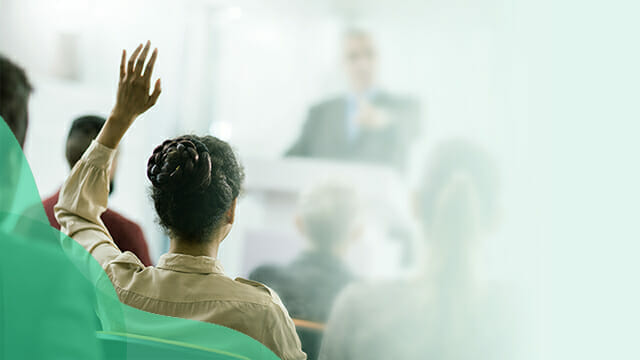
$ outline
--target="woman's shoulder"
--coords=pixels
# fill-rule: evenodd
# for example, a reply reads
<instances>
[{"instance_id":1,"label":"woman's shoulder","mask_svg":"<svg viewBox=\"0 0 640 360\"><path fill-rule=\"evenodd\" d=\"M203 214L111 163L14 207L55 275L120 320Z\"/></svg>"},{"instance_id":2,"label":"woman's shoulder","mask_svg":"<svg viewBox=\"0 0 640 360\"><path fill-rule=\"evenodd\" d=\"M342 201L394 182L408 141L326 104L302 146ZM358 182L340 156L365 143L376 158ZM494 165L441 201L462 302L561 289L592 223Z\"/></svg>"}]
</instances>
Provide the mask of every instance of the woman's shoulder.
<instances>
[{"instance_id":1,"label":"woman's shoulder","mask_svg":"<svg viewBox=\"0 0 640 360\"><path fill-rule=\"evenodd\" d=\"M265 305L281 305L282 303L277 293L271 288L260 282L239 277L237 277L231 281L233 281L238 289L248 301L256 302Z\"/></svg>"}]
</instances>

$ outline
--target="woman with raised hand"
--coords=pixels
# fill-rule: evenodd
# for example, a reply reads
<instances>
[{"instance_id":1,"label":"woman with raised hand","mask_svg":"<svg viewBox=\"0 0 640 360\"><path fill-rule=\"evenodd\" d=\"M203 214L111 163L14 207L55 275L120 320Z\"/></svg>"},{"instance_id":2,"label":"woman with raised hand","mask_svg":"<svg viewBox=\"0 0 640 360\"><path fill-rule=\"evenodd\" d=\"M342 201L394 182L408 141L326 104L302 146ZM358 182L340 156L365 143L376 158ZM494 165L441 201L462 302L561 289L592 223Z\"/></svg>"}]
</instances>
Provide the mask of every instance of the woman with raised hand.
<instances>
[{"instance_id":1,"label":"woman with raised hand","mask_svg":"<svg viewBox=\"0 0 640 360\"><path fill-rule=\"evenodd\" d=\"M160 223L172 240L169 252L161 256L156 267L147 267L131 252L122 253L114 243L99 217L107 206L110 167L117 148L127 130L137 117L153 106L161 93L160 80L156 81L151 94L151 76L158 52L155 48L147 62L150 45L148 41L146 46L139 45L127 62L125 50L122 54L116 103L103 129L74 168L63 186L55 212L63 231L89 251L104 269L111 280L121 301L130 306L153 313L214 323L242 332L261 342L282 359L305 359L292 321L277 295L264 285L240 278L232 279L226 276L217 257L219 245L229 233L234 222L236 203L244 177L242 169L229 144L214 137L186 135L165 141L154 150L148 162L147 175L152 185L151 194Z\"/></svg>"}]
</instances>

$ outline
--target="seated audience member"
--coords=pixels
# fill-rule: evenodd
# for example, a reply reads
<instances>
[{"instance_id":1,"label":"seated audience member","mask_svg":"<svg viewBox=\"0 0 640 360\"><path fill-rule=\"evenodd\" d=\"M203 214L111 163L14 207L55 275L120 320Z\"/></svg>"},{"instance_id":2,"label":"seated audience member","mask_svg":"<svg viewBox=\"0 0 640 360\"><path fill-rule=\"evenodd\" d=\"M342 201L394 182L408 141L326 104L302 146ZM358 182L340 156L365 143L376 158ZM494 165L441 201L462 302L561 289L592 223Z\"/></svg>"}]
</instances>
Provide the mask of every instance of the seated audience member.
<instances>
[{"instance_id":1,"label":"seated audience member","mask_svg":"<svg viewBox=\"0 0 640 360\"><path fill-rule=\"evenodd\" d=\"M275 290L281 297L290 314L294 318L323 323L327 321L334 297L355 278L342 259L347 246L359 234L357 200L352 188L336 184L326 184L314 188L302 196L298 207L297 226L308 241L308 248L289 264L282 267L270 265L261 266L253 270L249 278L266 284Z\"/></svg>"},{"instance_id":2,"label":"seated audience member","mask_svg":"<svg viewBox=\"0 0 640 360\"><path fill-rule=\"evenodd\" d=\"M21 147L24 148L28 125L28 103L29 97L33 89L23 69L22 69L0 54L0 75L3 75L0 79L0 115L7 124Z\"/></svg>"},{"instance_id":3,"label":"seated audience member","mask_svg":"<svg viewBox=\"0 0 640 360\"><path fill-rule=\"evenodd\" d=\"M120 77L115 106L100 133L72 170L60 193L59 201L55 208L56 217L64 232L88 250L104 268L123 303L148 312L215 323L244 333L259 341L284 360L305 359L293 322L276 293L259 283L239 278L233 279L226 276L217 257L219 245L229 233L234 222L237 197L240 192L243 179L243 171L228 143L211 136L186 135L167 140L154 150L148 162L147 175L151 183L151 195L160 223L167 232L171 240L169 253L162 255L156 267L145 267L134 254L121 252L114 243L109 232L99 217L107 206L110 169L118 144L135 119L154 105L160 94L160 80L156 81L150 96L151 77L158 50L153 50L150 60L146 61L150 46L149 41L143 49L142 44L134 51L128 62L123 51L120 69Z\"/></svg>"},{"instance_id":4,"label":"seated audience member","mask_svg":"<svg viewBox=\"0 0 640 360\"><path fill-rule=\"evenodd\" d=\"M93 310L94 299L91 286L77 270L60 247L49 241L25 237L20 233L8 230L4 223L19 214L13 213L13 204L23 200L24 193L17 191L25 160L20 148L24 146L28 125L28 101L32 88L24 71L0 54L0 165L2 172L0 179L0 358L15 359L100 359L100 354L95 333L98 327ZM30 221L30 226L35 227L30 233L51 236L48 225L35 221ZM37 194L35 187L30 190Z\"/></svg>"},{"instance_id":5,"label":"seated audience member","mask_svg":"<svg viewBox=\"0 0 640 360\"><path fill-rule=\"evenodd\" d=\"M118 248L124 252L129 251L133 252L147 266L152 265L147 246L142 230L137 224L115 211L108 209L102 214L101 219L111 235ZM74 120L69 131L66 143L66 158L71 169L81 157L104 125L105 119L98 116L83 116ZM52 226L59 230L60 226L55 218L54 211L54 207L59 198L59 191L43 201L44 208L48 218ZM115 160L110 173L110 179L109 194L113 193L115 172L117 166L117 160Z\"/></svg>"},{"instance_id":6,"label":"seated audience member","mask_svg":"<svg viewBox=\"0 0 640 360\"><path fill-rule=\"evenodd\" d=\"M297 224L300 230L309 241L309 248L286 266L264 265L257 268L250 274L250 279L266 284L277 292L293 318L321 323L325 323L328 319L334 299L343 288L355 278L343 260L344 252L348 244L359 234L358 207L354 191L348 187L336 184L326 184L312 189L302 196L298 211ZM310 359L315 359L317 355L319 337L314 334L304 335L299 333L302 343L302 347Z\"/></svg>"},{"instance_id":7,"label":"seated audience member","mask_svg":"<svg viewBox=\"0 0 640 360\"><path fill-rule=\"evenodd\" d=\"M458 139L441 145L431 159L416 202L425 238L426 259L422 273L413 279L374 284L359 284L348 287L337 299L324 336L320 357L327 360L360 359L511 359L507 349L512 341L503 328L506 311L500 295L494 286L483 282L477 270L482 268L480 261L479 243L493 227L497 209L495 196L497 189L493 164L484 152L472 144Z\"/></svg>"}]
</instances>

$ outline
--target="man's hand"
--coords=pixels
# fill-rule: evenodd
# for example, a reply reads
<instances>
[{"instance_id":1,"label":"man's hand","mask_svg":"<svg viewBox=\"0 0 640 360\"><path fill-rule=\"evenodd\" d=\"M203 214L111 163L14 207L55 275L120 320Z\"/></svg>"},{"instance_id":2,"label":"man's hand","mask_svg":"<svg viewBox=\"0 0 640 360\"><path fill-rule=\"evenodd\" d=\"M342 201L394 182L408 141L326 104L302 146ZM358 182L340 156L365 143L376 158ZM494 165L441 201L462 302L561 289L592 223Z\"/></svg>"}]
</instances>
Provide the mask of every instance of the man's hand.
<instances>
[{"instance_id":1,"label":"man's hand","mask_svg":"<svg viewBox=\"0 0 640 360\"><path fill-rule=\"evenodd\" d=\"M160 79L156 80L153 92L149 94L150 90L151 76L158 52L155 48L145 68L145 63L150 47L150 41L143 47L141 43L126 62L126 50L123 50L120 67L120 75L116 103L104 127L98 136L97 141L103 145L112 148L116 148L124 134L136 118L153 106L156 102L161 92L160 83Z\"/></svg>"},{"instance_id":2,"label":"man's hand","mask_svg":"<svg viewBox=\"0 0 640 360\"><path fill-rule=\"evenodd\" d=\"M360 101L355 117L357 123L367 129L374 130L380 130L386 128L390 124L391 120L386 111L374 105L367 101Z\"/></svg>"}]
</instances>

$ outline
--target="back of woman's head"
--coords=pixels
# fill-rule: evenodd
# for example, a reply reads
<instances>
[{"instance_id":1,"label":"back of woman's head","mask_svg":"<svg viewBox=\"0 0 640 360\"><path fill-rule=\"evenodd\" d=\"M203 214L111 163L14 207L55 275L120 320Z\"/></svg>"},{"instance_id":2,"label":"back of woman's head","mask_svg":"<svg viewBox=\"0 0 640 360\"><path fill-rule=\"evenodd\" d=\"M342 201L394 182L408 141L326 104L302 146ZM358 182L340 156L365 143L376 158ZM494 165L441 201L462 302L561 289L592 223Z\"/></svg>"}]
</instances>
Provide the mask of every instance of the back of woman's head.
<instances>
[{"instance_id":1,"label":"back of woman's head","mask_svg":"<svg viewBox=\"0 0 640 360\"><path fill-rule=\"evenodd\" d=\"M189 135L165 141L154 150L148 162L147 175L152 185L151 194L161 225L172 235L186 241L206 242L214 231L224 222L226 214L239 194L244 177L243 170L229 144L212 136L201 137Z\"/></svg>"},{"instance_id":2,"label":"back of woman's head","mask_svg":"<svg viewBox=\"0 0 640 360\"><path fill-rule=\"evenodd\" d=\"M496 171L493 161L483 149L473 143L463 140L451 140L439 145L429 160L420 191L419 203L421 216L420 220L426 231L442 241L464 241L480 232L489 229L495 220L497 209L497 180Z\"/></svg>"}]
</instances>

